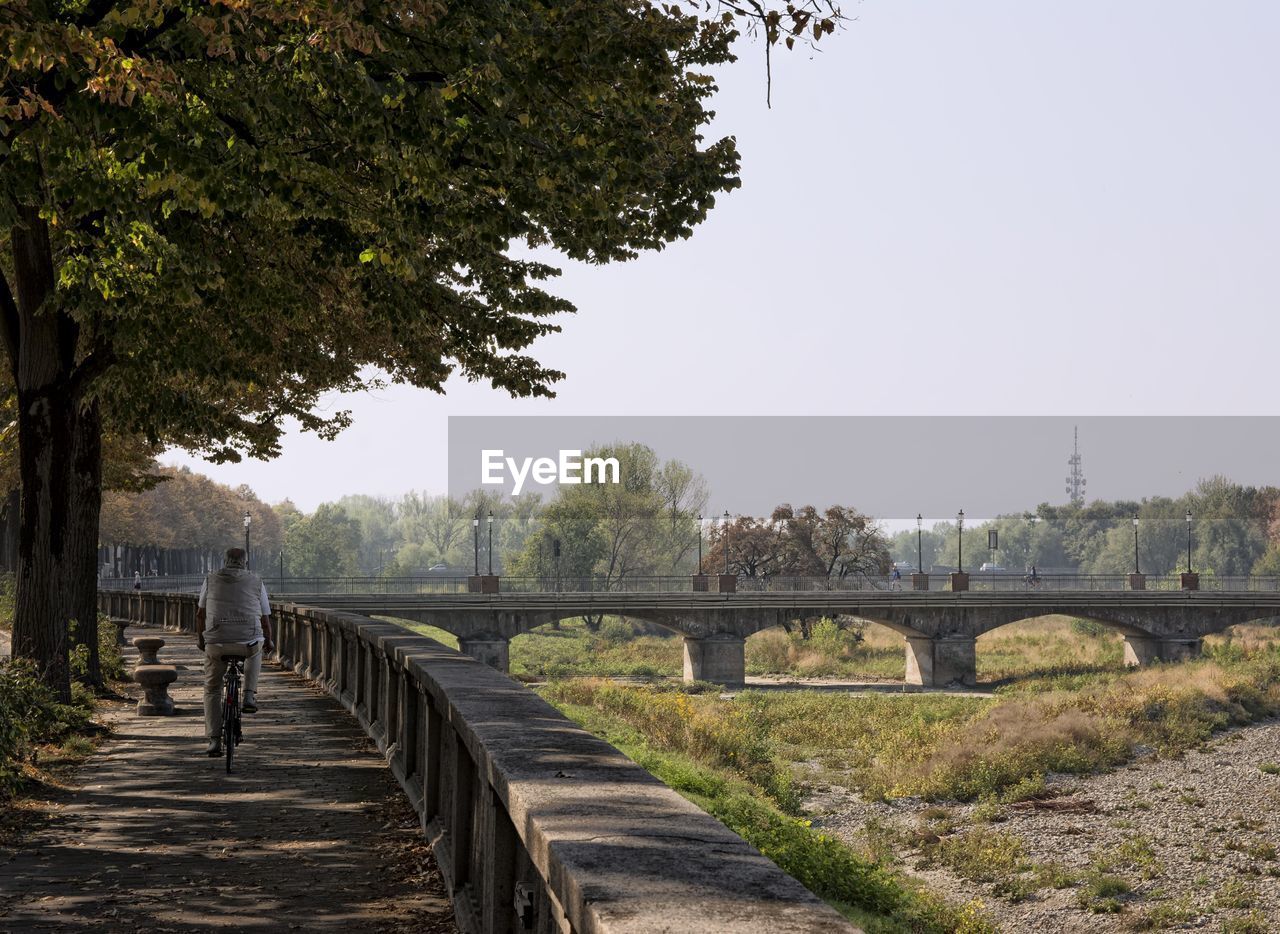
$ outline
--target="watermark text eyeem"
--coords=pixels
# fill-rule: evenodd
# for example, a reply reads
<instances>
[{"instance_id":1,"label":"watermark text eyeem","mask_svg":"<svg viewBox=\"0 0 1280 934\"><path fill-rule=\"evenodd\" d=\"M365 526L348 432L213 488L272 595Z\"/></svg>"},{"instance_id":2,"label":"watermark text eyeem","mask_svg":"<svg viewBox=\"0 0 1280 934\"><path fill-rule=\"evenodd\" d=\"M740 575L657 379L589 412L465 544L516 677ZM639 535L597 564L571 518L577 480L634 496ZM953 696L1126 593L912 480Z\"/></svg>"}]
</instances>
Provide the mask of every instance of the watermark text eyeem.
<instances>
[{"instance_id":1,"label":"watermark text eyeem","mask_svg":"<svg viewBox=\"0 0 1280 934\"><path fill-rule=\"evenodd\" d=\"M506 456L503 450L486 449L481 451L482 485L505 485L508 474L513 483L512 496L519 496L527 479L541 485L557 484L565 485L620 483L620 462L614 457L582 457L582 450L560 450L557 458L545 457L537 458L527 457L520 460Z\"/></svg>"}]
</instances>

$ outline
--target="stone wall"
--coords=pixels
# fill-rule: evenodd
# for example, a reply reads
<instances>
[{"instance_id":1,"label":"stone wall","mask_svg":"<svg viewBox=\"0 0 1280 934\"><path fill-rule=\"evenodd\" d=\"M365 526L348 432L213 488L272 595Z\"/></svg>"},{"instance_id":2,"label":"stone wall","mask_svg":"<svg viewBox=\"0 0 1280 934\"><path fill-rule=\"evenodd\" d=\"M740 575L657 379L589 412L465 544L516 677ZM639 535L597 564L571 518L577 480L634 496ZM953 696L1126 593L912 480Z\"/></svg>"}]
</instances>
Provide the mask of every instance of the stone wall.
<instances>
[{"instance_id":1,"label":"stone wall","mask_svg":"<svg viewBox=\"0 0 1280 934\"><path fill-rule=\"evenodd\" d=\"M485 665L399 627L358 615L287 604L273 604L279 662L336 697L376 742L418 814L451 891L460 927L469 932L730 932L836 932L856 929L740 838L600 740L573 724L531 691ZM196 600L189 594L101 592L100 608L111 617L193 632Z\"/></svg>"}]
</instances>

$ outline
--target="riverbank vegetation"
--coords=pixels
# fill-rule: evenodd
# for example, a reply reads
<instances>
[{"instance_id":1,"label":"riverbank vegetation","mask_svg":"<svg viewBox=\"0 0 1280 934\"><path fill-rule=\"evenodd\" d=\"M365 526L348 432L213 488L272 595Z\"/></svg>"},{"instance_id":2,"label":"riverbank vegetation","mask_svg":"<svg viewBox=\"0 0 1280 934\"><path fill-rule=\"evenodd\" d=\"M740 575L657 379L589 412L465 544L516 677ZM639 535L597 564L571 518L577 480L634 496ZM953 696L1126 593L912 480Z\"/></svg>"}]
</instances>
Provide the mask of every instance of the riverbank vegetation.
<instances>
[{"instance_id":1,"label":"riverbank vegetation","mask_svg":"<svg viewBox=\"0 0 1280 934\"><path fill-rule=\"evenodd\" d=\"M896 854L908 848L927 864L992 886L993 895L1017 900L1040 888L1075 888L1090 911L1114 909L1114 873L1074 874L1029 862L1010 838L988 824L1019 802L1044 797L1049 773L1082 775L1108 770L1142 757L1173 757L1202 744L1218 731L1280 714L1280 630L1263 624L1240 626L1207 640L1203 659L1130 671L1120 665L1120 640L1108 631L1062 617L1009 626L986 646L986 676L996 684L990 695L859 693L763 688L723 696L714 686L658 681L646 684L620 683L607 677L553 678L537 687L544 697L745 837L777 863L868 930L981 930L991 922L975 904L947 905L923 893L903 874ZM903 799L933 802L947 826L905 840L897 830L871 826L852 843L814 829L805 810L811 792L824 786L848 789L868 801ZM882 637L875 633L823 656L846 664L861 651L883 651ZM968 801L972 827L956 826L950 805ZM570 625L560 644L581 643Z\"/></svg>"},{"instance_id":2,"label":"riverbank vegetation","mask_svg":"<svg viewBox=\"0 0 1280 934\"><path fill-rule=\"evenodd\" d=\"M871 934L897 934L901 932L958 932L974 934L995 930L976 904L950 905L905 877L815 828L801 815L797 791L783 762L772 762L767 745L735 745L747 737L730 724L706 724L710 729L693 729L699 739L687 744L674 740L680 724L699 719L694 702L704 699L673 688L622 688L617 698L657 699L656 716L644 726L635 726L615 710L596 706L595 686L606 687L598 681L557 682L543 690L563 711L734 830L782 868ZM663 723L655 734L649 730Z\"/></svg>"}]
</instances>

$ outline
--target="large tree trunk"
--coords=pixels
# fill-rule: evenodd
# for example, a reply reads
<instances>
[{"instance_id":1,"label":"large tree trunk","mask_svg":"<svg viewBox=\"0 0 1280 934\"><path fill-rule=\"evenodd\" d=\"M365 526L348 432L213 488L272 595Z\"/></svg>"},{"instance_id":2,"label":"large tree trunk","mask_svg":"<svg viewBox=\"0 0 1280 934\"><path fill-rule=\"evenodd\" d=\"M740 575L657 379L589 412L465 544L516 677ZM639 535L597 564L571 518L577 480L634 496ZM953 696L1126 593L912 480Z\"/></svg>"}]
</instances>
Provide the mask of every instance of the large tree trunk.
<instances>
[{"instance_id":1,"label":"large tree trunk","mask_svg":"<svg viewBox=\"0 0 1280 934\"><path fill-rule=\"evenodd\" d=\"M88 649L87 666L82 679L96 688L103 687L98 638L97 577L98 537L102 495L101 480L102 457L101 442L101 421L98 403L94 401L80 410L76 425L73 486L73 506L70 517L70 535L72 543L72 576L69 582L70 616L74 621L74 642Z\"/></svg>"},{"instance_id":2,"label":"large tree trunk","mask_svg":"<svg viewBox=\"0 0 1280 934\"><path fill-rule=\"evenodd\" d=\"M16 489L8 494L4 509L4 530L3 534L4 570L9 573L16 573L17 565L17 557L20 523L20 490Z\"/></svg>"},{"instance_id":3,"label":"large tree trunk","mask_svg":"<svg viewBox=\"0 0 1280 934\"><path fill-rule=\"evenodd\" d=\"M12 234L17 301L6 303L4 326L17 395L20 473L22 486L13 654L34 660L44 681L63 699L69 699L68 640L68 581L81 567L72 554L67 525L73 506L74 446L78 407L73 384L78 327L72 319L53 306L55 300L52 255L47 227L35 207L23 206Z\"/></svg>"}]
</instances>

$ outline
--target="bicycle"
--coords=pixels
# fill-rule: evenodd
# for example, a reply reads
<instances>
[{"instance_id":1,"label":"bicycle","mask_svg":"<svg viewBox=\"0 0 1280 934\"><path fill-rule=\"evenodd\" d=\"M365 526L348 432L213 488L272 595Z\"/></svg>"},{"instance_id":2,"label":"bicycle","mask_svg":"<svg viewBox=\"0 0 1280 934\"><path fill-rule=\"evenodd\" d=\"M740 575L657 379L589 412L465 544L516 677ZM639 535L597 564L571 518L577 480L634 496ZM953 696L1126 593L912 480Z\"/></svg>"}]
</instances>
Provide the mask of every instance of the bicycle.
<instances>
[{"instance_id":1,"label":"bicycle","mask_svg":"<svg viewBox=\"0 0 1280 934\"><path fill-rule=\"evenodd\" d=\"M225 751L226 773L231 775L235 747L243 741L242 725L241 688L243 677L241 667L249 656L254 654L254 645L245 645L246 655L240 655L224 653L223 657L226 663L223 679L223 687L222 738Z\"/></svg>"}]
</instances>

